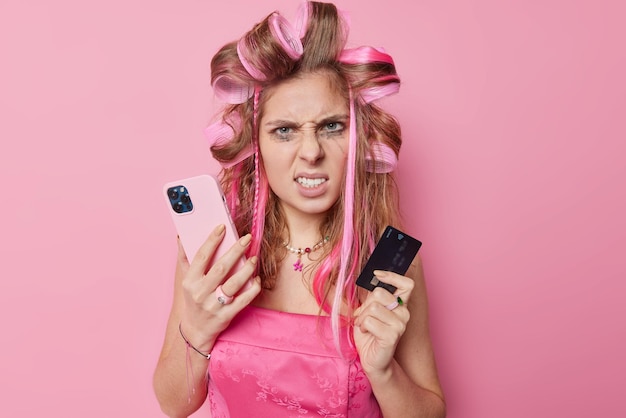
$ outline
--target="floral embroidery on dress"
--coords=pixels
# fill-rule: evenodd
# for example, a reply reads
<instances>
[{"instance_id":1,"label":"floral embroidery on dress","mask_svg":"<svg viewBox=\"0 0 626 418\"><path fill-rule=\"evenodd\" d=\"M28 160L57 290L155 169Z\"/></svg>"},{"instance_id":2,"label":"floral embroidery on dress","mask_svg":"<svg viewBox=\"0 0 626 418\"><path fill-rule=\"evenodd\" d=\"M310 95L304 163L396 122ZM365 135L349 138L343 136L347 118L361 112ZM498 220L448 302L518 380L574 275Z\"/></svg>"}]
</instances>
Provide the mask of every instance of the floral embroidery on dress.
<instances>
[{"instance_id":1,"label":"floral embroidery on dress","mask_svg":"<svg viewBox=\"0 0 626 418\"><path fill-rule=\"evenodd\" d=\"M224 409L219 407L217 400L216 402L217 396L213 386L210 381L208 391L208 398L210 403L210 407L211 413L212 418L229 418Z\"/></svg>"},{"instance_id":2,"label":"floral embroidery on dress","mask_svg":"<svg viewBox=\"0 0 626 418\"><path fill-rule=\"evenodd\" d=\"M263 381L257 380L257 385L261 388L261 392L257 392L257 401L262 401L266 402L268 398L278 405L285 408L290 411L295 411L302 415L309 412L301 406L302 397L298 397L294 395L290 396L285 395L281 398L278 394L278 389Z\"/></svg>"},{"instance_id":3,"label":"floral embroidery on dress","mask_svg":"<svg viewBox=\"0 0 626 418\"><path fill-rule=\"evenodd\" d=\"M320 409L319 411L318 409L318 415L324 418L344 418L346 417L345 414L341 413L331 413L331 412L324 409Z\"/></svg>"},{"instance_id":4,"label":"floral embroidery on dress","mask_svg":"<svg viewBox=\"0 0 626 418\"><path fill-rule=\"evenodd\" d=\"M356 362L351 364L349 375L349 396L350 400L354 400L360 398L356 395L361 392L364 392L370 389L370 383L361 367L360 362ZM348 410L353 410L361 408L363 406L359 403L354 401L350 403Z\"/></svg>"},{"instance_id":5,"label":"floral embroidery on dress","mask_svg":"<svg viewBox=\"0 0 626 418\"><path fill-rule=\"evenodd\" d=\"M329 415L330 411L326 408L330 408L336 410L341 407L347 405L348 402L346 390L343 388L339 388L338 382L332 383L329 379L318 374L311 377L316 381L320 389L325 393L329 394L329 396L326 400L326 406L319 404L317 404L320 414L325 417L345 416L343 414L339 415Z\"/></svg>"},{"instance_id":6,"label":"floral embroidery on dress","mask_svg":"<svg viewBox=\"0 0 626 418\"><path fill-rule=\"evenodd\" d=\"M301 418L380 418L381 414L367 378L355 353L349 353L348 360L337 353L332 342L332 337L325 339L321 337L319 318L313 316L293 315L250 307L241 313L237 320L219 337L214 346L210 364L209 400L214 418L250 416Z\"/></svg>"}]
</instances>

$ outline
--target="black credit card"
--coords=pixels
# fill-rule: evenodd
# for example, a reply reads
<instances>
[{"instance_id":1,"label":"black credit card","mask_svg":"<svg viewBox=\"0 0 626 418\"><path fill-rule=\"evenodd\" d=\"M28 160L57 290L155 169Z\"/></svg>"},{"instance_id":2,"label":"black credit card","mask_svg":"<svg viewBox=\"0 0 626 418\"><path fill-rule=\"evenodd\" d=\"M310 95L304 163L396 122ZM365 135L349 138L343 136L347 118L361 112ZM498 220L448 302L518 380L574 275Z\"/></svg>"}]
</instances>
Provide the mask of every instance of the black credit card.
<instances>
[{"instance_id":1,"label":"black credit card","mask_svg":"<svg viewBox=\"0 0 626 418\"><path fill-rule=\"evenodd\" d=\"M370 291L377 287L381 287L392 293L396 292L396 287L386 283L379 281L373 273L376 270L380 270L391 271L403 275L405 274L422 244L420 241L397 229L391 226L387 226L385 230L369 258L363 270L357 279L356 284Z\"/></svg>"}]
</instances>

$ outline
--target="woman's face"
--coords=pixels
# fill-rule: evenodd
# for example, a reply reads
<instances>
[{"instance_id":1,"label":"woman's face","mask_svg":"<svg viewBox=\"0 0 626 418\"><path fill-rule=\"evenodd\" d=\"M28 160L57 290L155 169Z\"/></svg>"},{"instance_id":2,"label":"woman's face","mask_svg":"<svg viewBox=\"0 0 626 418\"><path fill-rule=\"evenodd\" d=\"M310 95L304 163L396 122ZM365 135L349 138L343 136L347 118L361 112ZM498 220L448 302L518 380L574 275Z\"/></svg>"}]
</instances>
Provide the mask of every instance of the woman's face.
<instances>
[{"instance_id":1,"label":"woman's face","mask_svg":"<svg viewBox=\"0 0 626 418\"><path fill-rule=\"evenodd\" d=\"M343 183L348 148L349 116L348 102L334 88L328 72L304 74L297 78L285 81L267 90L268 97L265 102L259 125L259 145L264 167L270 187L280 200L283 209L287 215L316 215L328 211L338 199Z\"/></svg>"}]
</instances>

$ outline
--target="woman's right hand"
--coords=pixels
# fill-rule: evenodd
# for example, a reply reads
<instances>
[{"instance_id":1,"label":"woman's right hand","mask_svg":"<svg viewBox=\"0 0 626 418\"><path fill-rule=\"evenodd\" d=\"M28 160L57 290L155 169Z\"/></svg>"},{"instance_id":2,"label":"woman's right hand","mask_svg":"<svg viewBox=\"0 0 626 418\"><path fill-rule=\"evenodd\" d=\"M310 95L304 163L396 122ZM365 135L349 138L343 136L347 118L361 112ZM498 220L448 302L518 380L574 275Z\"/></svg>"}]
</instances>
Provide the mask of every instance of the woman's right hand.
<instances>
[{"instance_id":1,"label":"woman's right hand","mask_svg":"<svg viewBox=\"0 0 626 418\"><path fill-rule=\"evenodd\" d=\"M225 234L225 225L219 225L212 232L189 264L179 240L178 258L176 270L177 282L181 283L184 302L181 313L181 326L189 342L200 351L207 352L211 350L216 338L230 323L237 314L254 300L261 290L259 277L253 277L258 257L254 256L247 260L240 269L231 271L245 252L251 241L251 234L243 235L220 259L212 259ZM218 301L217 289L221 284L224 295L235 296L231 303L223 304Z\"/></svg>"}]
</instances>

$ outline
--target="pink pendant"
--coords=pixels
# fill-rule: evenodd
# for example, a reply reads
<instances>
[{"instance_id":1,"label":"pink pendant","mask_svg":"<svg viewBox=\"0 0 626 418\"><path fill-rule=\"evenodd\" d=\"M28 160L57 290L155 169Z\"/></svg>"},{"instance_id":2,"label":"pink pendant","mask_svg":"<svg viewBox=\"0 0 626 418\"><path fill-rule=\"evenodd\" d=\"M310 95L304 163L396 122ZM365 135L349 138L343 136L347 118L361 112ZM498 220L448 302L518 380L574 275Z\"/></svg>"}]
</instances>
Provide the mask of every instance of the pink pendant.
<instances>
[{"instance_id":1,"label":"pink pendant","mask_svg":"<svg viewBox=\"0 0 626 418\"><path fill-rule=\"evenodd\" d=\"M303 267L303 265L300 258L293 264L294 270L295 271L302 271Z\"/></svg>"}]
</instances>

